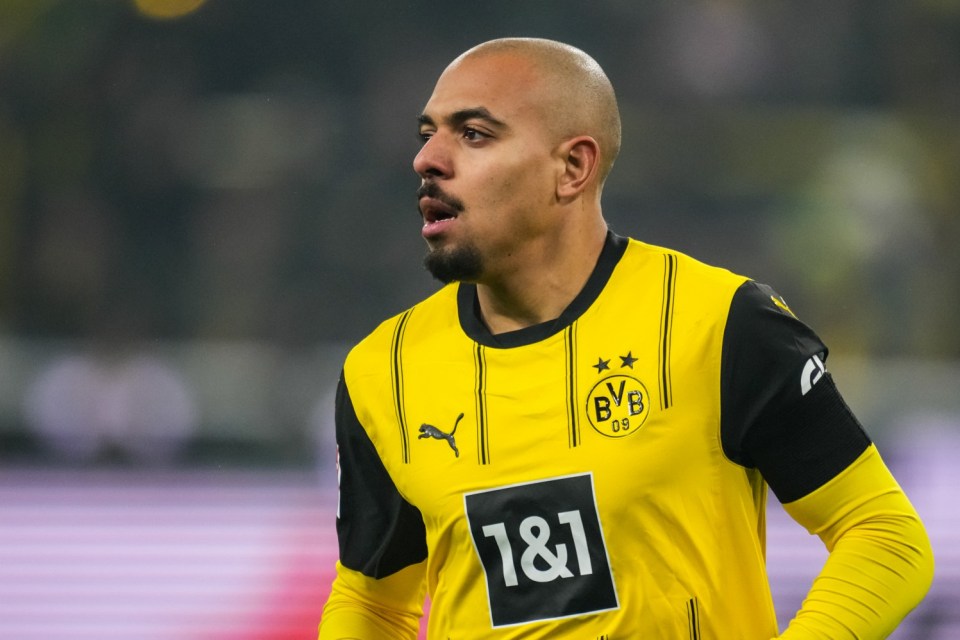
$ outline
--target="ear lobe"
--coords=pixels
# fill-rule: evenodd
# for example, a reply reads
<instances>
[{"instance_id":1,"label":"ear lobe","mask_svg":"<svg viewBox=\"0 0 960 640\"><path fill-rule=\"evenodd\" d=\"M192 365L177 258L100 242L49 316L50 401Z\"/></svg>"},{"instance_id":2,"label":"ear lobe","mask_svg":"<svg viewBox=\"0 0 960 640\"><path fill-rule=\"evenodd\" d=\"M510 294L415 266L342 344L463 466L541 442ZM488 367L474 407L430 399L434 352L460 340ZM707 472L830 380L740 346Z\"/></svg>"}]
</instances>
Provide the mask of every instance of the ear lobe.
<instances>
[{"instance_id":1,"label":"ear lobe","mask_svg":"<svg viewBox=\"0 0 960 640\"><path fill-rule=\"evenodd\" d=\"M569 199L578 196L592 184L598 172L599 156L600 150L596 140L588 136L581 136L567 141L561 149L564 166L557 185L557 194L560 199Z\"/></svg>"}]
</instances>

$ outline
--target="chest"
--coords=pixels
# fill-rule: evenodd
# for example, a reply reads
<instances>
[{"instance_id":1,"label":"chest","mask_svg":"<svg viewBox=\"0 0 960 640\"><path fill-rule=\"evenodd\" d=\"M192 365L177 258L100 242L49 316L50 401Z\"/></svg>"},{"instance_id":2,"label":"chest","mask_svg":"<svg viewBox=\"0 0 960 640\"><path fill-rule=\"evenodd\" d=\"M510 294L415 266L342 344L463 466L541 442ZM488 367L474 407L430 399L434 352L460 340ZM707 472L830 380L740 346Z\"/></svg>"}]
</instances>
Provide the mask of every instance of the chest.
<instances>
[{"instance_id":1,"label":"chest","mask_svg":"<svg viewBox=\"0 0 960 640\"><path fill-rule=\"evenodd\" d=\"M686 328L686 340L664 341L661 314L657 311L643 315L610 308L606 317L581 319L544 342L512 349L495 349L467 341L422 354L408 354L402 369L404 429L393 429L391 435L406 440L390 450L407 452L407 459L385 456L399 490L426 515L439 516L461 508L464 495L500 487L587 473L610 504L625 504L645 495L679 491L686 485L702 485L719 460L719 342L707 331L693 338Z\"/></svg>"}]
</instances>

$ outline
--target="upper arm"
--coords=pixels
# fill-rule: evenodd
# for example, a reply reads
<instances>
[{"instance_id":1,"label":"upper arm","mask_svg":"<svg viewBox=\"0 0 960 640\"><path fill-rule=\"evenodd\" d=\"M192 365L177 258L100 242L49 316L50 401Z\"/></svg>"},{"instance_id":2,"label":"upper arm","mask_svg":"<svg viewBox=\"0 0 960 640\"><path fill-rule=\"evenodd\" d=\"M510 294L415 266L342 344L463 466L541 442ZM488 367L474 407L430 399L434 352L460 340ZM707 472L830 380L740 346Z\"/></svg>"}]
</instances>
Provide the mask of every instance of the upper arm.
<instances>
[{"instance_id":1,"label":"upper arm","mask_svg":"<svg viewBox=\"0 0 960 640\"><path fill-rule=\"evenodd\" d=\"M319 632L320 640L346 638L416 638L425 594L426 540L425 528L419 510L404 499L392 481L370 437L358 418L343 374L337 389L335 414L340 492L337 519L340 559L330 594L324 606Z\"/></svg>"},{"instance_id":2,"label":"upper arm","mask_svg":"<svg viewBox=\"0 0 960 640\"><path fill-rule=\"evenodd\" d=\"M382 578L422 561L427 557L426 532L420 511L403 497L394 484L366 430L358 419L345 379L341 375L336 398L336 429L340 490L337 524L341 562L347 567L373 578Z\"/></svg>"},{"instance_id":3,"label":"upper arm","mask_svg":"<svg viewBox=\"0 0 960 640\"><path fill-rule=\"evenodd\" d=\"M725 455L738 464L757 468L782 502L795 500L818 488L841 472L869 446L870 440L842 398L825 366L828 350L816 334L796 318L779 296L768 286L748 281L738 290L733 299L724 335L721 375L721 439Z\"/></svg>"}]
</instances>

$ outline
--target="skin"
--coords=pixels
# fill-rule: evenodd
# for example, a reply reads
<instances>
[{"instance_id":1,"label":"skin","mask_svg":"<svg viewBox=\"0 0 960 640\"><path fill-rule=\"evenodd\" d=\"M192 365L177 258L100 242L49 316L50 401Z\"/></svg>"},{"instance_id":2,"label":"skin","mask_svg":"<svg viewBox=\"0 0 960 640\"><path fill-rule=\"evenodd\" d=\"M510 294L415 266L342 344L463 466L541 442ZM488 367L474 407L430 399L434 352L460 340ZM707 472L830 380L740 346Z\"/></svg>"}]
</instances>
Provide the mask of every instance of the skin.
<instances>
[{"instance_id":1,"label":"skin","mask_svg":"<svg viewBox=\"0 0 960 640\"><path fill-rule=\"evenodd\" d=\"M421 178L420 207L429 261L469 256L471 268L453 278L476 283L482 320L493 333L515 330L557 318L584 286L603 247L606 230L600 203L601 187L619 146L619 119L610 83L591 59L578 50L546 41L511 39L485 43L460 56L443 72L420 118L420 133L425 143L412 164Z\"/></svg>"}]
</instances>

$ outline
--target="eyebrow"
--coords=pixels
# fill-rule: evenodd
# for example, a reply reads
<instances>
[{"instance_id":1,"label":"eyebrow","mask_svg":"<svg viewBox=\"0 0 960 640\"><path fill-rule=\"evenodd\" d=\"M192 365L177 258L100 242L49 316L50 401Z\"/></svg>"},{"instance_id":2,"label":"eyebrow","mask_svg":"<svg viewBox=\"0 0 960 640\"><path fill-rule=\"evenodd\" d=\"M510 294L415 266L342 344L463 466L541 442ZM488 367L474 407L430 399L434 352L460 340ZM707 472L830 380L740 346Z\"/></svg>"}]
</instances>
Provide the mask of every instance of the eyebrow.
<instances>
[{"instance_id":1,"label":"eyebrow","mask_svg":"<svg viewBox=\"0 0 960 640\"><path fill-rule=\"evenodd\" d=\"M493 116L487 108L483 107L475 107L458 110L452 113L444 119L445 123L454 128L461 126L468 121L476 119L481 120L494 127L502 129L506 128L506 124ZM418 118L418 122L420 126L428 125L431 126L436 126L434 119L430 116L426 114L421 114Z\"/></svg>"}]
</instances>

